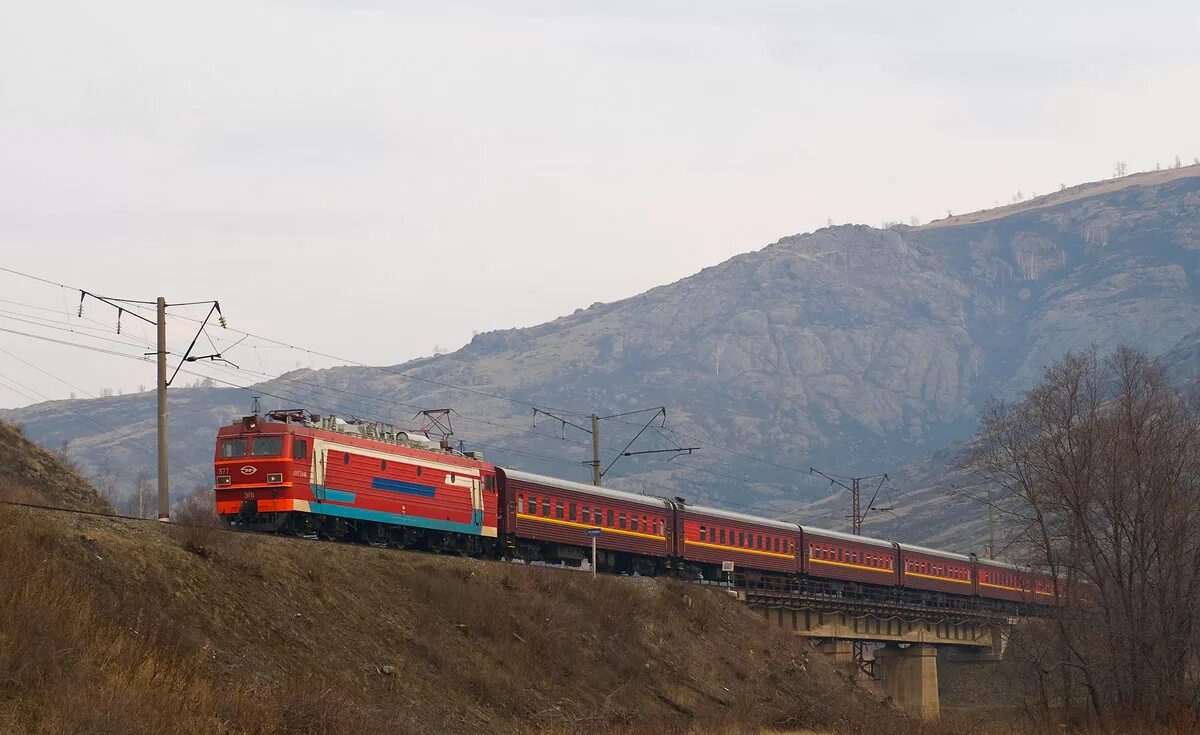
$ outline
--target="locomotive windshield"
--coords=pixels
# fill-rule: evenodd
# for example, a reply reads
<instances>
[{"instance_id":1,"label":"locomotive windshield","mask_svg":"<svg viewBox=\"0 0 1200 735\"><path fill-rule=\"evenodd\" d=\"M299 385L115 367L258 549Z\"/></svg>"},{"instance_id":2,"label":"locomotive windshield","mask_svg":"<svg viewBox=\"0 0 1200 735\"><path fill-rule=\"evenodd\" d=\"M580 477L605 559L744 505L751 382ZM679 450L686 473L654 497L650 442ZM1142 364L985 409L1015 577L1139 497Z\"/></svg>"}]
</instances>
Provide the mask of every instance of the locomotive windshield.
<instances>
[{"instance_id":1,"label":"locomotive windshield","mask_svg":"<svg viewBox=\"0 0 1200 735\"><path fill-rule=\"evenodd\" d=\"M282 455L283 440L283 436L255 436L251 446L251 455L259 457L273 457Z\"/></svg>"},{"instance_id":2,"label":"locomotive windshield","mask_svg":"<svg viewBox=\"0 0 1200 735\"><path fill-rule=\"evenodd\" d=\"M238 438L234 439L227 439L222 441L220 453L222 458L237 458L246 456L247 444L247 440L243 438Z\"/></svg>"}]
</instances>

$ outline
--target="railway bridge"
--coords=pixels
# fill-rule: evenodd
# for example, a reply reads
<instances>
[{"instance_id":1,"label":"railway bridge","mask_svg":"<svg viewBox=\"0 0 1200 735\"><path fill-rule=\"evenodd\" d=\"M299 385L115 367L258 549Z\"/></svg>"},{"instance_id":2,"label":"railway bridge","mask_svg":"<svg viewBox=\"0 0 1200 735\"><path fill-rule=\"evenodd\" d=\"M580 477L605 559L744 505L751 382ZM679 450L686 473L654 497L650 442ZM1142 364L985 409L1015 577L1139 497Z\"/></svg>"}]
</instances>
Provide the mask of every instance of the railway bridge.
<instances>
[{"instance_id":1,"label":"railway bridge","mask_svg":"<svg viewBox=\"0 0 1200 735\"><path fill-rule=\"evenodd\" d=\"M1021 617L1037 612L1025 606L993 604L976 598L947 596L930 597L890 590L863 590L851 596L842 590L793 580L732 573L728 579L730 593L772 622L798 636L814 639L818 650L854 675L872 681L877 690L907 713L921 719L935 719L939 716L938 673L938 648L954 648L958 660L1001 661L1011 629Z\"/></svg>"}]
</instances>

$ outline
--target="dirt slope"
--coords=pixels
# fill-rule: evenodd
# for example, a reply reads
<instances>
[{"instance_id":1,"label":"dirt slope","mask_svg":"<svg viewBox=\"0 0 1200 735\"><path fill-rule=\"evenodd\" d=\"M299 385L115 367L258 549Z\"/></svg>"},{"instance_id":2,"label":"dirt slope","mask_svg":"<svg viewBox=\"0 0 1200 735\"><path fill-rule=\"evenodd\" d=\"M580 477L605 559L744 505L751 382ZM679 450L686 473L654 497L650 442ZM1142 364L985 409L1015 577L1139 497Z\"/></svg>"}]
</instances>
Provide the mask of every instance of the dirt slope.
<instances>
[{"instance_id":1,"label":"dirt slope","mask_svg":"<svg viewBox=\"0 0 1200 735\"><path fill-rule=\"evenodd\" d=\"M582 573L134 521L0 506L0 636L0 732L247 733L671 732L745 732L767 727L885 733L908 725L828 668L801 640L786 636L722 593L666 580L593 578Z\"/></svg>"},{"instance_id":2,"label":"dirt slope","mask_svg":"<svg viewBox=\"0 0 1200 735\"><path fill-rule=\"evenodd\" d=\"M26 502L80 510L111 512L110 504L71 467L60 458L30 441L19 428L0 420L0 500Z\"/></svg>"}]
</instances>

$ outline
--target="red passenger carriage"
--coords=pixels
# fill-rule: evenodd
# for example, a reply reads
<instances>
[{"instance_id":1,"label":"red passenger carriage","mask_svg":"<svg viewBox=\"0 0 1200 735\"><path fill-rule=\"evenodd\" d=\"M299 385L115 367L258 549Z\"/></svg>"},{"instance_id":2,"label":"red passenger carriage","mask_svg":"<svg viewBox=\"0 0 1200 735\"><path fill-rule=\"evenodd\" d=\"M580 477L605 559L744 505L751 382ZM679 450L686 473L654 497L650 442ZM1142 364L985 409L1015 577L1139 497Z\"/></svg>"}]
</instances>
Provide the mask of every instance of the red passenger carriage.
<instances>
[{"instance_id":1,"label":"red passenger carriage","mask_svg":"<svg viewBox=\"0 0 1200 735\"><path fill-rule=\"evenodd\" d=\"M599 567L648 574L665 568L673 546L672 503L663 499L538 475L505 468L497 468L505 490L506 503L503 526L518 556L527 560L578 562L590 557L591 538L588 531L600 531L596 541Z\"/></svg>"},{"instance_id":2,"label":"red passenger carriage","mask_svg":"<svg viewBox=\"0 0 1200 735\"><path fill-rule=\"evenodd\" d=\"M970 595L974 593L972 576L972 558L966 555L936 550L908 544L897 544L900 555L900 582L906 588L962 595Z\"/></svg>"},{"instance_id":3,"label":"red passenger carriage","mask_svg":"<svg viewBox=\"0 0 1200 735\"><path fill-rule=\"evenodd\" d=\"M800 571L796 555L800 540L800 531L798 525L713 508L680 504L677 519L681 547L676 550L689 567L697 567L703 576L710 579L718 579L723 563L732 562L737 570L748 569L794 575Z\"/></svg>"},{"instance_id":4,"label":"red passenger carriage","mask_svg":"<svg viewBox=\"0 0 1200 735\"><path fill-rule=\"evenodd\" d=\"M888 541L807 526L803 526L804 560L802 571L810 576L827 579L876 585L899 585L896 545Z\"/></svg>"}]
</instances>

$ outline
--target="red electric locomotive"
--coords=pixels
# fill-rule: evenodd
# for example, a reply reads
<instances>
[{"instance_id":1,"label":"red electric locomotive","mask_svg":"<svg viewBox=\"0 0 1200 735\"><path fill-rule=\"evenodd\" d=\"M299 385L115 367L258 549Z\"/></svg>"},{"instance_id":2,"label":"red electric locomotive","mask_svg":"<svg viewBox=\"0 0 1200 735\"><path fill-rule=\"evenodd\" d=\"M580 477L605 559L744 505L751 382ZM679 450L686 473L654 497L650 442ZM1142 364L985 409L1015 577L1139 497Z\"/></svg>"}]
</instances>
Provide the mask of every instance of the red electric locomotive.
<instances>
[{"instance_id":1,"label":"red electric locomotive","mask_svg":"<svg viewBox=\"0 0 1200 735\"><path fill-rule=\"evenodd\" d=\"M480 552L493 545L498 535L498 491L494 467L474 457L443 451L425 437L374 424L364 424L297 411L275 411L265 417L249 416L219 430L215 456L217 513L228 524L251 530L284 531L298 534Z\"/></svg>"}]
</instances>

